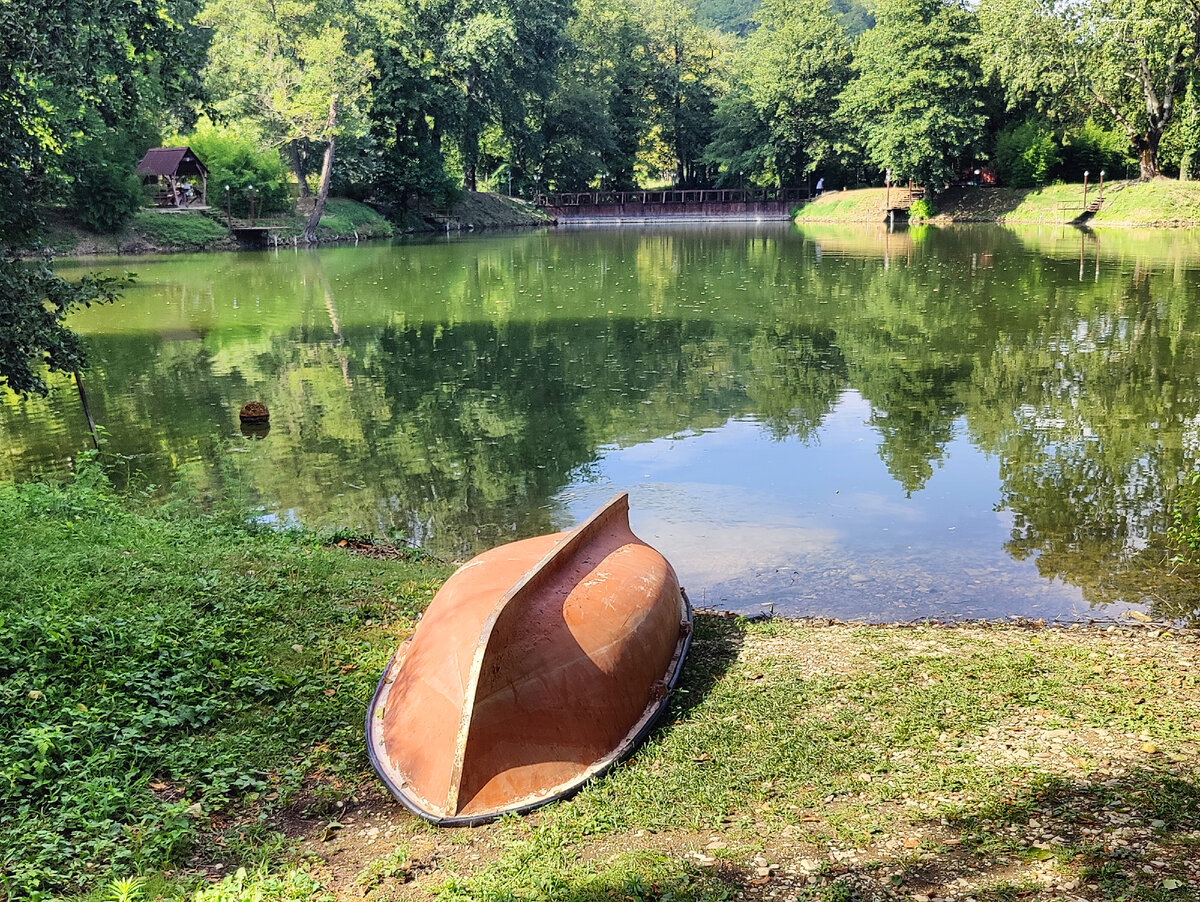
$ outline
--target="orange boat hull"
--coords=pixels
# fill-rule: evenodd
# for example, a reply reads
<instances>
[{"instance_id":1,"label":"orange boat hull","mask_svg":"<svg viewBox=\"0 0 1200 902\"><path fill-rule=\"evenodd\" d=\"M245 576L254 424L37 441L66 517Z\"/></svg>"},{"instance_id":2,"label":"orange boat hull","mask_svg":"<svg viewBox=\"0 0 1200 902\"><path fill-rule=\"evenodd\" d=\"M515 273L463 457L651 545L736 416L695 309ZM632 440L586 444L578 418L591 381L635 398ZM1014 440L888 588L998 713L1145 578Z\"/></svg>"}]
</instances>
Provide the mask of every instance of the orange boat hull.
<instances>
[{"instance_id":1,"label":"orange boat hull","mask_svg":"<svg viewBox=\"0 0 1200 902\"><path fill-rule=\"evenodd\" d=\"M572 531L514 542L481 554L455 572L432 601L413 636L398 649L384 673L367 713L367 741L372 764L393 793L416 814L440 826L478 824L507 813L526 811L570 794L632 751L648 733L678 679L690 640L691 610L668 561L630 532L627 495L621 494Z\"/></svg>"}]
</instances>

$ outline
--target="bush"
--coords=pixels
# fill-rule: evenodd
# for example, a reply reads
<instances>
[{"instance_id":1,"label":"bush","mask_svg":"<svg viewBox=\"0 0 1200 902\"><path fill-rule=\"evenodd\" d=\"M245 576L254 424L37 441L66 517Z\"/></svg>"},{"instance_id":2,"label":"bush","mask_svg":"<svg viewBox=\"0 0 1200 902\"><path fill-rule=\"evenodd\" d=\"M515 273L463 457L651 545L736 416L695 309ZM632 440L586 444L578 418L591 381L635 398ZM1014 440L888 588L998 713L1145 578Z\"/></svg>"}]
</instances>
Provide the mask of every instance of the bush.
<instances>
[{"instance_id":1,"label":"bush","mask_svg":"<svg viewBox=\"0 0 1200 902\"><path fill-rule=\"evenodd\" d=\"M1003 183L1012 187L1032 187L1044 183L1059 160L1058 146L1053 133L1047 125L1037 120L1029 120L1006 128L996 136L995 162L998 174Z\"/></svg>"},{"instance_id":2,"label":"bush","mask_svg":"<svg viewBox=\"0 0 1200 902\"><path fill-rule=\"evenodd\" d=\"M1123 176L1127 164L1136 159L1131 156L1130 141L1123 131L1108 131L1090 119L1076 130L1063 134L1060 162L1052 174L1069 182L1082 182L1084 170L1089 171L1093 180L1098 179L1100 170L1105 170L1109 178L1115 179Z\"/></svg>"},{"instance_id":3,"label":"bush","mask_svg":"<svg viewBox=\"0 0 1200 902\"><path fill-rule=\"evenodd\" d=\"M119 231L131 215L144 204L140 181L135 171L138 155L129 137L96 123L89 127L91 135L73 148L66 162L66 168L74 177L70 195L70 217L77 224L95 233L109 233Z\"/></svg>"},{"instance_id":4,"label":"bush","mask_svg":"<svg viewBox=\"0 0 1200 902\"><path fill-rule=\"evenodd\" d=\"M918 220L930 219L936 214L936 210L932 202L927 198L919 198L913 202L909 210L909 219Z\"/></svg>"},{"instance_id":5,"label":"bush","mask_svg":"<svg viewBox=\"0 0 1200 902\"><path fill-rule=\"evenodd\" d=\"M272 148L264 150L254 138L231 128L221 128L203 119L194 133L177 141L189 146L209 169L208 200L210 205L221 210L226 210L225 185L229 186L229 206L234 216L244 218L250 215L250 186L254 191L254 207L256 215L266 215L285 211L291 208L287 174L278 152Z\"/></svg>"}]
</instances>

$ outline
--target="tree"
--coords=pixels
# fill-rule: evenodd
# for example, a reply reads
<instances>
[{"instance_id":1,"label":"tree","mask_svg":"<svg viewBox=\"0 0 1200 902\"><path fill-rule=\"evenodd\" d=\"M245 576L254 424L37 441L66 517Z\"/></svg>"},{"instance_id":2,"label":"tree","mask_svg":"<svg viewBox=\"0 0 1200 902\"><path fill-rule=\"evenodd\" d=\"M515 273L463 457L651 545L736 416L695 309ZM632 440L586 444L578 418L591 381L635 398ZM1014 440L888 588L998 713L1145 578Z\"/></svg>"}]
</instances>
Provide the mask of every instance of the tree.
<instances>
[{"instance_id":1,"label":"tree","mask_svg":"<svg viewBox=\"0 0 1200 902\"><path fill-rule=\"evenodd\" d=\"M1163 135L1176 115L1176 105L1200 67L1200 0L1083 0L1074 4L1050 0L983 0L978 11L988 70L999 75L1012 105L1034 96L1039 104L1065 119L1079 111L1101 111L1124 129L1139 156L1142 179L1159 175L1159 150Z\"/></svg>"},{"instance_id":2,"label":"tree","mask_svg":"<svg viewBox=\"0 0 1200 902\"><path fill-rule=\"evenodd\" d=\"M968 162L987 125L982 98L982 75L969 39L975 28L973 15L959 5L938 0L883 0L876 10L876 26L859 37L853 67L858 74L841 96L843 120L860 134L870 160L881 169L892 169L893 179L913 179L936 189L953 175L964 157Z\"/></svg>"},{"instance_id":3,"label":"tree","mask_svg":"<svg viewBox=\"0 0 1200 902\"><path fill-rule=\"evenodd\" d=\"M717 104L716 137L708 155L724 164L726 175L764 170L763 163L769 163L769 173L781 184L795 184L831 155L836 131L837 98L849 79L849 45L840 23L823 0L766 0L756 16L759 26L738 54L742 74L736 87ZM748 141L764 146L745 146Z\"/></svg>"},{"instance_id":4,"label":"tree","mask_svg":"<svg viewBox=\"0 0 1200 902\"><path fill-rule=\"evenodd\" d=\"M84 367L86 356L77 336L62 323L66 315L77 307L114 300L122 280L106 277L86 277L78 283L68 282L54 275L47 261L35 263L6 259L0 262L0 321L6 325L0 332L0 382L19 394L33 393L44 394L49 390L43 374L43 367L55 372L76 372Z\"/></svg>"},{"instance_id":5,"label":"tree","mask_svg":"<svg viewBox=\"0 0 1200 902\"><path fill-rule=\"evenodd\" d=\"M0 267L0 383L19 393L47 391L41 365L56 371L76 371L84 365L83 347L62 322L72 308L115 298L120 280L89 278L70 283L54 275L47 260L21 260L37 245L41 209L49 202L66 197L75 177L70 161L78 161L90 134L113 134L115 148L133 134L144 140L151 130L148 124L169 105L186 106L181 62L187 55L180 43L183 32L171 15L172 6L160 0L142 0L110 6L97 4L48 4L26 0L11 0L0 5L0 30L5 36L5 50L0 59ZM98 167L86 177L119 195L109 212L128 213L128 177L135 161L131 142L123 144L124 151L89 160Z\"/></svg>"},{"instance_id":6,"label":"tree","mask_svg":"<svg viewBox=\"0 0 1200 902\"><path fill-rule=\"evenodd\" d=\"M541 117L541 159L536 163L545 185L560 190L583 190L604 172L606 187L628 190L636 186L635 171L638 150L651 115L648 91L649 69L646 49L650 39L636 9L618 0L579 0L567 29L568 41L559 61L555 89L548 99Z\"/></svg>"},{"instance_id":7,"label":"tree","mask_svg":"<svg viewBox=\"0 0 1200 902\"><path fill-rule=\"evenodd\" d=\"M706 181L702 156L712 130L712 120L727 59L728 40L713 32L707 32L697 24L691 11L679 0L645 0L639 12L648 36L645 52L651 127L646 131L641 154L656 168L669 159L677 187Z\"/></svg>"},{"instance_id":8,"label":"tree","mask_svg":"<svg viewBox=\"0 0 1200 902\"><path fill-rule=\"evenodd\" d=\"M300 140L311 140L325 145L318 192L304 231L304 241L313 244L330 187L338 137L364 131L370 78L375 70L371 52L358 46L357 35L360 24L350 6L337 3L319 3L314 0L210 0L198 20L214 30L205 79L222 112L251 119L281 147Z\"/></svg>"}]
</instances>

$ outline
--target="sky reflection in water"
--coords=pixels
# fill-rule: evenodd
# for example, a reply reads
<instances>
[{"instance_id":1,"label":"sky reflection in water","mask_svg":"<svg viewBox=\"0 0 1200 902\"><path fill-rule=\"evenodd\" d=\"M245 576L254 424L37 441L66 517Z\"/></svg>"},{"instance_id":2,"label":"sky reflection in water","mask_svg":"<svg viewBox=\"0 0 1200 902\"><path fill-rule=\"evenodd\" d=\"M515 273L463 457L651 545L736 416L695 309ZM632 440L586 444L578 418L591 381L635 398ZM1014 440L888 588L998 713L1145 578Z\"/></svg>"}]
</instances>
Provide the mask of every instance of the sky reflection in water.
<instances>
[{"instance_id":1,"label":"sky reflection in water","mask_svg":"<svg viewBox=\"0 0 1200 902\"><path fill-rule=\"evenodd\" d=\"M586 482L576 483L561 494L574 522L616 491L630 491L634 531L670 558L696 605L753 612L767 611L878 621L909 620L915 617L1002 618L1015 611L1031 617L1086 619L1091 613L1079 589L1040 575L1033 560L1017 561L1003 550L1012 528L1012 515L992 509L1000 492L996 463L976 451L958 428L942 463L925 486L909 496L885 468L877 452L877 435L868 426L870 407L857 392L844 392L812 441L803 445L793 438L775 442L755 420L740 418L699 434L660 439L625 449L603 448Z\"/></svg>"}]
</instances>

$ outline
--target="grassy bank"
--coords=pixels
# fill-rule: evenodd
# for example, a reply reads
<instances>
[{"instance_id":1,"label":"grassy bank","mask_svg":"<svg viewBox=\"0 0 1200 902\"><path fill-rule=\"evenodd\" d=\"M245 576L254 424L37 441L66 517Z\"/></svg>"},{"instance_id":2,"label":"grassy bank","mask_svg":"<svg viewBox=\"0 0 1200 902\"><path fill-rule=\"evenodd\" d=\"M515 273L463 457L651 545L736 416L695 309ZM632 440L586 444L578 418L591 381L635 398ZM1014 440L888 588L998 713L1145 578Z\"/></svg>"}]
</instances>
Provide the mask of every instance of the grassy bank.
<instances>
[{"instance_id":1,"label":"grassy bank","mask_svg":"<svg viewBox=\"0 0 1200 902\"><path fill-rule=\"evenodd\" d=\"M958 222L1061 223L1076 217L1083 209L1083 184L1063 184L1034 189L971 187L954 188L936 198L937 215L934 221ZM1104 193L1105 203L1091 222L1092 227L1200 227L1200 183L1161 179L1152 182L1106 183ZM886 191L880 188L828 193L801 207L796 218L799 222L852 221L878 222L882 220ZM1089 186L1088 200L1095 200L1100 192L1094 183Z\"/></svg>"},{"instance_id":2,"label":"grassy bank","mask_svg":"<svg viewBox=\"0 0 1200 902\"><path fill-rule=\"evenodd\" d=\"M59 256L99 256L237 249L239 245L227 227L224 213L215 207L206 211L178 211L145 210L137 213L119 234L94 235L69 224L62 216L51 216L47 242ZM524 200L498 195L468 192L449 210L411 214L397 227L368 205L344 198L329 198L317 232L320 242L340 242L391 238L402 232L418 232L538 226L551 222L543 212ZM303 234L308 214L298 211L285 215L274 215L256 220L258 224L274 226L273 235L283 244L291 244Z\"/></svg>"},{"instance_id":3,"label":"grassy bank","mask_svg":"<svg viewBox=\"0 0 1200 902\"><path fill-rule=\"evenodd\" d=\"M132 898L223 900L398 899L720 900L725 899L1196 899L1200 888L1200 636L1159 626L1063 629L995 625L878 627L700 616L681 690L659 729L630 761L568 802L473 830L434 830L388 799L370 773L362 747L361 719L375 678L447 570L431 561L351 555L317 536L252 528L236 508L202 515L187 488L166 506L114 498L98 470L86 463L74 485L0 488L0 644L0 872L11 899L89 890L93 900L116 898L113 877L145 878L124 886Z\"/></svg>"},{"instance_id":4,"label":"grassy bank","mask_svg":"<svg viewBox=\"0 0 1200 902\"><path fill-rule=\"evenodd\" d=\"M227 228L225 215L214 207L207 211L175 211L145 210L136 214L121 233L110 235L95 235L70 226L63 219L53 220L47 242L61 256L78 256L182 252L237 249L238 244ZM390 238L397 231L384 217L366 205L345 198L329 198L317 234L323 243ZM257 222L279 227L275 233L281 242L289 243L303 235L307 215L297 212L268 217Z\"/></svg>"}]
</instances>

